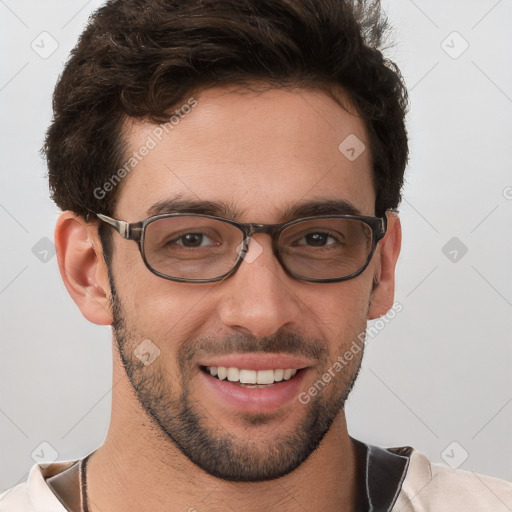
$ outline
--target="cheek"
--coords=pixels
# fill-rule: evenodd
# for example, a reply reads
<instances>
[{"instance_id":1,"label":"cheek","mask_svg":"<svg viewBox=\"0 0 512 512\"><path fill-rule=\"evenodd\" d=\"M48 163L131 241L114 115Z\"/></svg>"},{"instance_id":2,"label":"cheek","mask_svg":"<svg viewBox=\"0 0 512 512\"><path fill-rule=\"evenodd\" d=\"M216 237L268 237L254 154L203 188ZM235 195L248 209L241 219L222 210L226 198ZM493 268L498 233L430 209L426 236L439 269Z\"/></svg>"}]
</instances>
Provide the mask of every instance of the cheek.
<instances>
[{"instance_id":1,"label":"cheek","mask_svg":"<svg viewBox=\"0 0 512 512\"><path fill-rule=\"evenodd\" d=\"M178 349L180 345L200 330L204 333L208 320L213 317L214 307L208 299L209 287L202 285L194 285L178 283L158 277L149 271L144 264L139 254L135 254L141 262L134 261L130 258L126 258L124 262L113 266L116 270L114 276L117 293L121 300L126 318L127 325L135 335L150 339L164 348L173 346L173 351Z\"/></svg>"},{"instance_id":2,"label":"cheek","mask_svg":"<svg viewBox=\"0 0 512 512\"><path fill-rule=\"evenodd\" d=\"M314 316L313 321L317 328L322 330L326 339L335 339L337 343L359 333L366 323L370 299L372 276L366 273L352 280L339 283L321 285L302 299L309 305L309 310Z\"/></svg>"}]
</instances>

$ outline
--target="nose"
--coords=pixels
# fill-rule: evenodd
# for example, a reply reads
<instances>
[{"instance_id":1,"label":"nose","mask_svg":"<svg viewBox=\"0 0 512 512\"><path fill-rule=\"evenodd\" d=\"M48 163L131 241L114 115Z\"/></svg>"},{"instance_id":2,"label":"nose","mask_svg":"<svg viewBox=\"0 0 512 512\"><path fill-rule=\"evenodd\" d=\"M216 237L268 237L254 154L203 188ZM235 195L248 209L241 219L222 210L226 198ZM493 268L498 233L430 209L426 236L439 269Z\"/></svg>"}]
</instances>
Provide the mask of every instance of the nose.
<instances>
[{"instance_id":1,"label":"nose","mask_svg":"<svg viewBox=\"0 0 512 512\"><path fill-rule=\"evenodd\" d=\"M219 313L220 319L224 326L259 337L270 336L286 325L296 324L303 315L303 305L295 291L298 282L286 274L273 252L270 236L263 234L257 234L250 239L248 251L238 270L229 278L221 284L222 297L219 303Z\"/></svg>"}]
</instances>

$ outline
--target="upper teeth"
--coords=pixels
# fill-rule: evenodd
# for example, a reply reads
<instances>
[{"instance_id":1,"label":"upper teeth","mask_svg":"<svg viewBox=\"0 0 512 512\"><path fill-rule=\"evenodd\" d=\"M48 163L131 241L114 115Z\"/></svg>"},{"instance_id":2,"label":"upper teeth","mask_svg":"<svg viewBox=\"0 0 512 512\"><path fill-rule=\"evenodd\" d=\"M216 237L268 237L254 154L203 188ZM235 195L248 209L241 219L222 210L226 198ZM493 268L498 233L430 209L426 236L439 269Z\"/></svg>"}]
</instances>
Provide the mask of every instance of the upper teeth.
<instances>
[{"instance_id":1,"label":"upper teeth","mask_svg":"<svg viewBox=\"0 0 512 512\"><path fill-rule=\"evenodd\" d=\"M212 376L216 376L221 380L226 379L233 382L239 382L243 384L270 384L284 380L288 380L297 373L297 369L282 369L258 370L240 369L232 367L215 367L206 367L209 372Z\"/></svg>"}]
</instances>

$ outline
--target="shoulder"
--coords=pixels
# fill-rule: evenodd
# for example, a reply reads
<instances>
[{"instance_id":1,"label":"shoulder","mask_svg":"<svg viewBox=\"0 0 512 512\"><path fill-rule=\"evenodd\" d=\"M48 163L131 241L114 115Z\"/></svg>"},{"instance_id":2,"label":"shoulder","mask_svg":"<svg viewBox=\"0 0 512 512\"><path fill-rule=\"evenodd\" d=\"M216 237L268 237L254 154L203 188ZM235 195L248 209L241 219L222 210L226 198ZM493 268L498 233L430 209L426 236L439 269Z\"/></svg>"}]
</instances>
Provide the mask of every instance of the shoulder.
<instances>
[{"instance_id":1,"label":"shoulder","mask_svg":"<svg viewBox=\"0 0 512 512\"><path fill-rule=\"evenodd\" d=\"M469 471L451 468L442 464L433 463L420 451L414 450L411 454L408 468L400 493L393 509L397 512L415 512L433 510L437 512L451 512L455 510L463 510L467 512L510 512L512 508L512 483L492 477L483 475Z\"/></svg>"},{"instance_id":2,"label":"shoulder","mask_svg":"<svg viewBox=\"0 0 512 512\"><path fill-rule=\"evenodd\" d=\"M36 464L31 468L26 481L19 484L7 490L0 494L0 512L67 512L61 503L48 486L45 479L61 472L73 465L77 461L66 461L52 464L45 467Z\"/></svg>"},{"instance_id":3,"label":"shoulder","mask_svg":"<svg viewBox=\"0 0 512 512\"><path fill-rule=\"evenodd\" d=\"M23 482L0 494L0 512L20 512L22 511L31 512L34 510L30 505L27 489L27 482Z\"/></svg>"}]
</instances>

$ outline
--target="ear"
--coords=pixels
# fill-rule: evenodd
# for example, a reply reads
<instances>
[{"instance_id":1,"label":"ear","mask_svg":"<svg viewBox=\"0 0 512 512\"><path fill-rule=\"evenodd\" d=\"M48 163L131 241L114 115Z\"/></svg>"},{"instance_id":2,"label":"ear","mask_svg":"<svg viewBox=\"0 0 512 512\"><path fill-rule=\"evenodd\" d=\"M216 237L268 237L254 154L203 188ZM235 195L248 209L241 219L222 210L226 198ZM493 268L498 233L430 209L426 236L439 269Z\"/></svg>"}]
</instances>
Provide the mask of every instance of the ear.
<instances>
[{"instance_id":1,"label":"ear","mask_svg":"<svg viewBox=\"0 0 512 512\"><path fill-rule=\"evenodd\" d=\"M378 318L384 315L391 309L394 299L395 277L395 269L401 246L401 226L398 214L391 212L386 213L388 222L386 235L379 243L376 254L378 264L373 288L370 299L370 304L368 318L370 320Z\"/></svg>"},{"instance_id":2,"label":"ear","mask_svg":"<svg viewBox=\"0 0 512 512\"><path fill-rule=\"evenodd\" d=\"M113 320L109 301L110 291L107 269L97 231L97 224L84 222L86 220L67 210L60 215L55 230L55 242L60 273L67 290L80 309L85 318L96 324L103 325L111 325Z\"/></svg>"}]
</instances>

